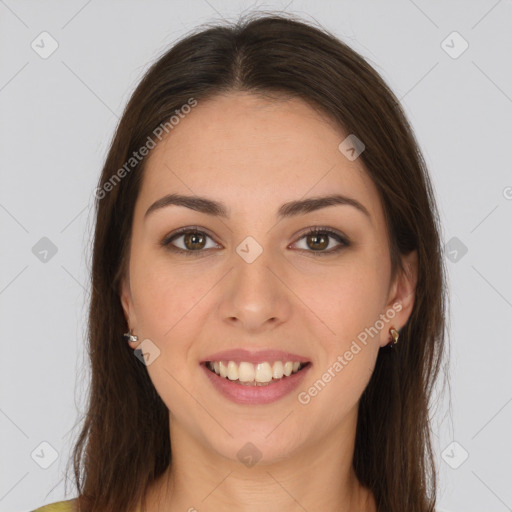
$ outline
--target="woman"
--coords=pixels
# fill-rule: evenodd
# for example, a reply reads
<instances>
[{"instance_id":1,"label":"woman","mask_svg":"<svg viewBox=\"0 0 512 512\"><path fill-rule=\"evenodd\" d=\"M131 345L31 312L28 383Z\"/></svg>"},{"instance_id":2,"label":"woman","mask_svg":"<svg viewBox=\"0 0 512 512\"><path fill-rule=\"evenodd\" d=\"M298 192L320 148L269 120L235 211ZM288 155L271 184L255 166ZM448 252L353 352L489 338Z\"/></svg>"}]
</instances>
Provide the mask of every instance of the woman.
<instances>
[{"instance_id":1,"label":"woman","mask_svg":"<svg viewBox=\"0 0 512 512\"><path fill-rule=\"evenodd\" d=\"M78 498L43 507L39 511L121 512L267 510L426 512L435 508L436 477L431 444L428 405L444 352L445 281L436 204L426 167L411 129L393 93L366 61L333 35L289 16L253 14L234 25L209 26L181 40L151 67L131 97L117 129L98 185L89 328L92 381L88 410L73 458Z\"/></svg>"}]
</instances>

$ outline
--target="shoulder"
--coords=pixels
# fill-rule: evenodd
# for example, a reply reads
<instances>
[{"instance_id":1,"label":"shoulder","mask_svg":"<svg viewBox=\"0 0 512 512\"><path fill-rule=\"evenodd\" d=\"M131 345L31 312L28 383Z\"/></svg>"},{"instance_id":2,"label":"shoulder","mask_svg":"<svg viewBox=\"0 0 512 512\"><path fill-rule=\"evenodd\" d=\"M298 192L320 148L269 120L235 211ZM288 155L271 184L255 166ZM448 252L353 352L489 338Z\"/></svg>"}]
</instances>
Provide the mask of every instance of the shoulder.
<instances>
[{"instance_id":1,"label":"shoulder","mask_svg":"<svg viewBox=\"0 0 512 512\"><path fill-rule=\"evenodd\" d=\"M56 502L48 504L36 509L31 512L74 512L77 510L76 507L77 499L73 498L68 500Z\"/></svg>"}]
</instances>

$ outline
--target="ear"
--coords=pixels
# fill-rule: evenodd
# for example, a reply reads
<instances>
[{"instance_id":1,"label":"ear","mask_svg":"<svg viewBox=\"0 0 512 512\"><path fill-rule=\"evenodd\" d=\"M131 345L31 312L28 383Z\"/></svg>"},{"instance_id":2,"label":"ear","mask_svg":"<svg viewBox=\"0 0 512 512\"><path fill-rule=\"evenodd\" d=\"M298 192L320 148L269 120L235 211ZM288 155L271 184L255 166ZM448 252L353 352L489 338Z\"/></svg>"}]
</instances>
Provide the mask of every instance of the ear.
<instances>
[{"instance_id":1,"label":"ear","mask_svg":"<svg viewBox=\"0 0 512 512\"><path fill-rule=\"evenodd\" d=\"M399 272L390 287L387 303L383 314L389 319L380 333L380 346L382 347L388 344L392 339L389 329L393 327L398 331L406 324L412 312L414 304L418 270L418 258L417 251L415 250L402 257L404 272Z\"/></svg>"},{"instance_id":2,"label":"ear","mask_svg":"<svg viewBox=\"0 0 512 512\"><path fill-rule=\"evenodd\" d=\"M131 292L130 286L129 279L125 274L121 279L120 286L120 298L124 313L125 318L128 326L127 333L130 329L133 334L137 334L137 325L134 306L133 299ZM139 342L127 342L132 348L136 348Z\"/></svg>"}]
</instances>

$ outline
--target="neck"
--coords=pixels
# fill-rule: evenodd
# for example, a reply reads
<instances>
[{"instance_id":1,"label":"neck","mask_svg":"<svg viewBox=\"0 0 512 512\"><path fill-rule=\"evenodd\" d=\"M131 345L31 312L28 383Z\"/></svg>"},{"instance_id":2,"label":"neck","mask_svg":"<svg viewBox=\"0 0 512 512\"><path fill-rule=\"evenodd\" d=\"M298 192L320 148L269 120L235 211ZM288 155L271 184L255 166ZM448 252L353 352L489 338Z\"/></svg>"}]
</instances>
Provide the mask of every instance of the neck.
<instances>
[{"instance_id":1,"label":"neck","mask_svg":"<svg viewBox=\"0 0 512 512\"><path fill-rule=\"evenodd\" d=\"M319 510L326 512L375 512L376 508L373 494L359 483L352 466L352 461L355 436L355 416L340 429L308 446L303 445L287 458L264 463L263 459L250 467L220 455L199 442L177 424L171 423L172 464L150 489L146 502L142 508L143 512L207 511L223 512L235 509L245 512L291 512L300 509L308 511Z\"/></svg>"}]
</instances>

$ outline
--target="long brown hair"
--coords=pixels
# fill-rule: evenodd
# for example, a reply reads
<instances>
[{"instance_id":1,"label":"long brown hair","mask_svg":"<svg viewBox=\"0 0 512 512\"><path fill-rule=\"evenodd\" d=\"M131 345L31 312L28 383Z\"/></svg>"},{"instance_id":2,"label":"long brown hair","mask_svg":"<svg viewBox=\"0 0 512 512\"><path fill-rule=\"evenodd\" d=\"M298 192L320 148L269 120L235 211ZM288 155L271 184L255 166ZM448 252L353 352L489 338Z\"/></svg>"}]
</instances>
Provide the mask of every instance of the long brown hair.
<instances>
[{"instance_id":1,"label":"long brown hair","mask_svg":"<svg viewBox=\"0 0 512 512\"><path fill-rule=\"evenodd\" d=\"M81 512L114 512L135 510L152 482L166 470L171 460L168 412L144 368L122 336L128 328L120 300L120 279L126 272L134 207L141 184L146 157L129 167L125 166L135 152L155 136L155 130L192 99L199 102L230 91L246 91L271 97L286 96L300 98L324 112L348 134L355 134L366 146L360 158L379 192L388 229L393 277L403 270L400 256L418 250L418 272L414 308L395 348L380 350L373 375L360 400L353 466L361 483L373 491L379 512L432 512L436 498L436 472L431 441L429 404L445 351L445 273L440 242L440 224L429 174L412 130L397 99L376 71L357 53L329 32L288 14L251 13L233 23L208 24L193 31L162 55L148 70L128 102L113 139L98 185L91 279L91 294L88 327L88 353L91 364L91 384L84 423L73 450L73 468Z\"/></svg>"}]
</instances>

